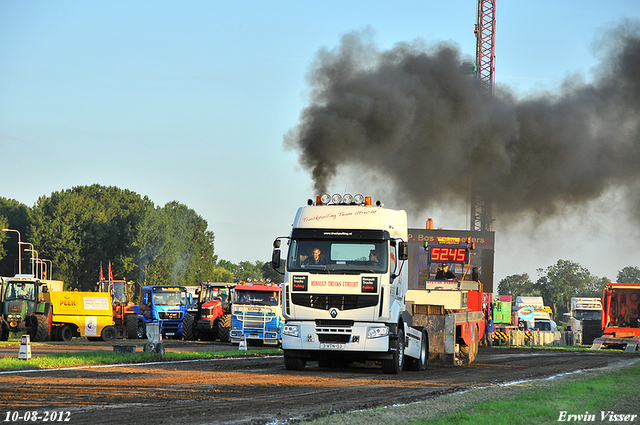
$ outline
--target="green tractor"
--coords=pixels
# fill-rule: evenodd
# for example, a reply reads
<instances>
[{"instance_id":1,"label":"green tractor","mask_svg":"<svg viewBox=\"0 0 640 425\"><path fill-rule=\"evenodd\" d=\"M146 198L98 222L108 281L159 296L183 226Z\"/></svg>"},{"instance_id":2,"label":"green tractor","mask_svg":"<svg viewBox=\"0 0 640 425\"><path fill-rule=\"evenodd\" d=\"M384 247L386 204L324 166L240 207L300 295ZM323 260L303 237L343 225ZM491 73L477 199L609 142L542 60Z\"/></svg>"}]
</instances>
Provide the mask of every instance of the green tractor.
<instances>
[{"instance_id":1,"label":"green tractor","mask_svg":"<svg viewBox=\"0 0 640 425\"><path fill-rule=\"evenodd\" d=\"M2 313L0 317L0 341L7 341L11 332L28 332L32 341L45 341L49 339L51 327L51 304L43 300L42 294L49 291L51 283L41 280L30 275L17 275L10 278L4 278L2 285Z\"/></svg>"}]
</instances>

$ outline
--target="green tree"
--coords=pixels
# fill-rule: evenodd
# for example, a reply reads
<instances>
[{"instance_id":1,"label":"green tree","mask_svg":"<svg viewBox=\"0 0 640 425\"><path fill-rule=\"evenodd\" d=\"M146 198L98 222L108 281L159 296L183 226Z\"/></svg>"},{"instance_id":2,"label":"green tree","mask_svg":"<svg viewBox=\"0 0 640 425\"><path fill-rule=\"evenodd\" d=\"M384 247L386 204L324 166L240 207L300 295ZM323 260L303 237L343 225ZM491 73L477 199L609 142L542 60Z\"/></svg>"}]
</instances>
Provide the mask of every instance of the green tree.
<instances>
[{"instance_id":1,"label":"green tree","mask_svg":"<svg viewBox=\"0 0 640 425\"><path fill-rule=\"evenodd\" d=\"M227 260L220 260L217 264L217 266L225 269L229 271L234 277L235 278L239 275L240 271L240 267L237 265Z\"/></svg>"},{"instance_id":2,"label":"green tree","mask_svg":"<svg viewBox=\"0 0 640 425\"><path fill-rule=\"evenodd\" d=\"M638 267L627 266L618 272L616 283L640 283L640 268Z\"/></svg>"},{"instance_id":3,"label":"green tree","mask_svg":"<svg viewBox=\"0 0 640 425\"><path fill-rule=\"evenodd\" d=\"M570 308L570 299L573 297L590 297L599 296L604 286L603 281L607 280L592 275L587 269L576 263L566 260L559 260L556 264L545 269L537 269L540 276L535 285L538 289L546 304L550 306L556 315L556 317L561 317L563 313L568 312Z\"/></svg>"},{"instance_id":4,"label":"green tree","mask_svg":"<svg viewBox=\"0 0 640 425\"><path fill-rule=\"evenodd\" d=\"M285 262L283 258L281 261L281 267L276 271L272 266L270 261L264 263L262 269L262 275L265 280L269 279L271 281L275 283L280 283L280 284L284 282L284 277L282 273L284 273L284 266Z\"/></svg>"},{"instance_id":5,"label":"green tree","mask_svg":"<svg viewBox=\"0 0 640 425\"><path fill-rule=\"evenodd\" d=\"M134 245L137 235L138 224L153 205L149 199L127 190L97 185L75 187L69 190L52 193L50 197L40 197L31 213L32 220L30 229L34 245L40 257L52 260L54 279L64 280L66 289L76 288L80 290L93 290L98 279L100 263L105 267L111 260L114 277L135 280L137 273L135 265L136 249Z\"/></svg>"},{"instance_id":6,"label":"green tree","mask_svg":"<svg viewBox=\"0 0 640 425\"><path fill-rule=\"evenodd\" d=\"M515 298L517 296L536 296L540 295L538 290L534 285L527 273L515 274L506 277L499 282L498 291L500 295L510 295Z\"/></svg>"},{"instance_id":7,"label":"green tree","mask_svg":"<svg viewBox=\"0 0 640 425\"><path fill-rule=\"evenodd\" d=\"M139 250L138 268L140 273L139 278L141 284L146 285L171 284L176 285L197 285L201 282L211 278L216 264L216 258L214 254L214 234L207 230L207 222L190 209L174 200L161 208L149 210L139 226L138 238L135 244Z\"/></svg>"},{"instance_id":8,"label":"green tree","mask_svg":"<svg viewBox=\"0 0 640 425\"><path fill-rule=\"evenodd\" d=\"M262 268L264 263L258 260L253 263L247 261L243 261L238 264L239 270L235 278L247 281L248 280L258 280L258 281L263 279Z\"/></svg>"},{"instance_id":9,"label":"green tree","mask_svg":"<svg viewBox=\"0 0 640 425\"><path fill-rule=\"evenodd\" d=\"M213 282L234 282L234 275L228 269L221 267L216 266L213 270L210 280Z\"/></svg>"}]
</instances>

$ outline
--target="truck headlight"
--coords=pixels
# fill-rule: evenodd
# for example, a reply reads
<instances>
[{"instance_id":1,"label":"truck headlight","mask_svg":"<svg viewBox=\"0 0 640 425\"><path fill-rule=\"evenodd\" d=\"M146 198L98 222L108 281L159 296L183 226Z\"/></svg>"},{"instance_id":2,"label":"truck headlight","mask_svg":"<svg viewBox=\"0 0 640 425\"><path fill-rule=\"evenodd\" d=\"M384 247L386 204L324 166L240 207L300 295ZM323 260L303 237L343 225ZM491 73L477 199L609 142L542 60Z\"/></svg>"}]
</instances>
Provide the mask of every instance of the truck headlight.
<instances>
[{"instance_id":1,"label":"truck headlight","mask_svg":"<svg viewBox=\"0 0 640 425\"><path fill-rule=\"evenodd\" d=\"M299 326L297 325L284 325L283 330L283 334L286 335L294 337L299 337Z\"/></svg>"},{"instance_id":2,"label":"truck headlight","mask_svg":"<svg viewBox=\"0 0 640 425\"><path fill-rule=\"evenodd\" d=\"M385 326L381 327L377 326L379 327L368 327L367 330L367 338L370 339L384 337L388 335L389 333L389 328Z\"/></svg>"}]
</instances>

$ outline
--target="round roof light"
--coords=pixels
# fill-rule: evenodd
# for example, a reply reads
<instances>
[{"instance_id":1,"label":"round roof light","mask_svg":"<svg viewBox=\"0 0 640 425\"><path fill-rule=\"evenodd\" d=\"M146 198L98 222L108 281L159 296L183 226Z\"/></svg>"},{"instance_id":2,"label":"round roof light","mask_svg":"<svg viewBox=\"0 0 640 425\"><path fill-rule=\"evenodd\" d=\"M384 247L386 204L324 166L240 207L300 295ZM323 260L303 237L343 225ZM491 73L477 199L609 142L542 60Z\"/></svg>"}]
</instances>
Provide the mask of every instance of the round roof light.
<instances>
[{"instance_id":1,"label":"round roof light","mask_svg":"<svg viewBox=\"0 0 640 425\"><path fill-rule=\"evenodd\" d=\"M353 200L353 196L350 194L348 193L343 196L343 200L345 204L352 204Z\"/></svg>"},{"instance_id":2,"label":"round roof light","mask_svg":"<svg viewBox=\"0 0 640 425\"><path fill-rule=\"evenodd\" d=\"M322 195L320 199L323 205L326 205L330 203L331 199L330 195L325 193L325 194Z\"/></svg>"},{"instance_id":3,"label":"round roof light","mask_svg":"<svg viewBox=\"0 0 640 425\"><path fill-rule=\"evenodd\" d=\"M362 205L364 202L365 197L361 194L356 194L354 197L354 203L358 205Z\"/></svg>"},{"instance_id":4,"label":"round roof light","mask_svg":"<svg viewBox=\"0 0 640 425\"><path fill-rule=\"evenodd\" d=\"M331 201L335 204L340 204L342 201L342 196L339 194L334 194L331 199Z\"/></svg>"}]
</instances>

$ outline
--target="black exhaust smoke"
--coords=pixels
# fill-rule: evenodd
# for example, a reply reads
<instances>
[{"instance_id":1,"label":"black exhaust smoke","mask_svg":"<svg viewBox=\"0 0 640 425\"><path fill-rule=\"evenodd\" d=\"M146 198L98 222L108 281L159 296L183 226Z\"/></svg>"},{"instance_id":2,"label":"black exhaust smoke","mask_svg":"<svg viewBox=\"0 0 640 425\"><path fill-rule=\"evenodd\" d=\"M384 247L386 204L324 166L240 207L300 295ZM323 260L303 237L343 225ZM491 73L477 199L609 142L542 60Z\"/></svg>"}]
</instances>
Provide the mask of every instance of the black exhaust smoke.
<instances>
[{"instance_id":1,"label":"black exhaust smoke","mask_svg":"<svg viewBox=\"0 0 640 425\"><path fill-rule=\"evenodd\" d=\"M627 20L598 40L597 51L603 56L593 81L588 83L576 78L567 79L558 91L520 99L500 86L491 100L481 94L475 80L459 71L463 58L456 47L446 44L427 46L419 42L399 44L389 51L380 51L362 34L347 34L335 50L321 50L308 74L311 91L309 105L302 111L299 124L285 135L285 147L299 151L300 164L311 172L317 194L325 192L334 177L347 169L385 182L399 204L415 213L423 211L428 207L468 194L471 182L491 197L494 215L505 221L533 212L542 219L561 213L568 207L580 207L613 189L626 190L629 205L616 207L640 211L640 25Z\"/></svg>"}]
</instances>

